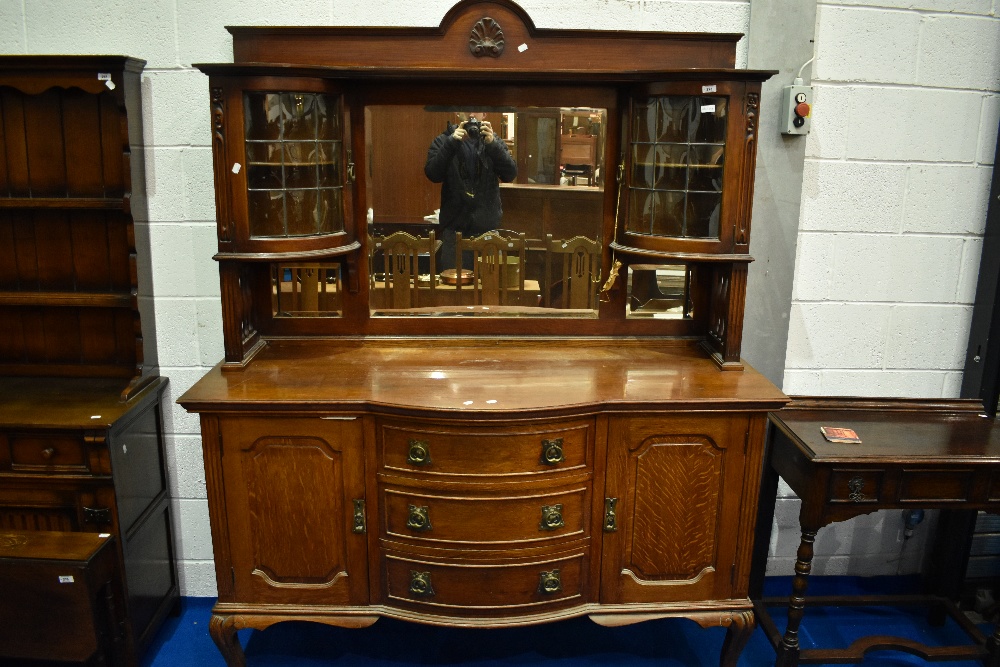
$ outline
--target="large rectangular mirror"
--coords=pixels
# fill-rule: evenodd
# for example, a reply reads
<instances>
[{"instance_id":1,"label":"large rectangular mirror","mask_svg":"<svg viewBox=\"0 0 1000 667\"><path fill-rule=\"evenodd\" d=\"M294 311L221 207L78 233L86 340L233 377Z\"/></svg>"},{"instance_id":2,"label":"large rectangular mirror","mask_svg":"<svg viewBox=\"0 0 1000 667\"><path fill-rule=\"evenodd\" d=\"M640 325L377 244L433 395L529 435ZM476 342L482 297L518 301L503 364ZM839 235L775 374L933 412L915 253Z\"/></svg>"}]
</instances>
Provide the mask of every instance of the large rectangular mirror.
<instances>
[{"instance_id":1,"label":"large rectangular mirror","mask_svg":"<svg viewBox=\"0 0 1000 667\"><path fill-rule=\"evenodd\" d=\"M370 308L374 316L418 315L596 317L603 245L604 159L607 112L603 109L568 107L529 107L461 108L453 106L377 105L365 108Z\"/></svg>"}]
</instances>

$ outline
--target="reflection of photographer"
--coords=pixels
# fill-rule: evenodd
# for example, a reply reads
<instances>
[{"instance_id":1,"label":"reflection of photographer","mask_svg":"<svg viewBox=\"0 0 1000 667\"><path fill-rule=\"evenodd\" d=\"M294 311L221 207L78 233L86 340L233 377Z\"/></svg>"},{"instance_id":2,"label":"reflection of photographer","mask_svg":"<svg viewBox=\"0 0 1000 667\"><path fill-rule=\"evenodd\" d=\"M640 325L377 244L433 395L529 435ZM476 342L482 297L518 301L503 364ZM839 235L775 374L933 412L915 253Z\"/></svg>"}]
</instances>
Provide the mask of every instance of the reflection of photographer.
<instances>
[{"instance_id":1,"label":"reflection of photographer","mask_svg":"<svg viewBox=\"0 0 1000 667\"><path fill-rule=\"evenodd\" d=\"M502 216L499 182L512 182L516 176L516 165L504 141L496 136L490 122L473 117L456 126L449 123L446 131L434 139L429 149L425 169L426 176L433 182L442 184L439 220L442 244L440 268L454 268L455 256L455 234L460 231L464 237L476 236L499 227Z\"/></svg>"}]
</instances>

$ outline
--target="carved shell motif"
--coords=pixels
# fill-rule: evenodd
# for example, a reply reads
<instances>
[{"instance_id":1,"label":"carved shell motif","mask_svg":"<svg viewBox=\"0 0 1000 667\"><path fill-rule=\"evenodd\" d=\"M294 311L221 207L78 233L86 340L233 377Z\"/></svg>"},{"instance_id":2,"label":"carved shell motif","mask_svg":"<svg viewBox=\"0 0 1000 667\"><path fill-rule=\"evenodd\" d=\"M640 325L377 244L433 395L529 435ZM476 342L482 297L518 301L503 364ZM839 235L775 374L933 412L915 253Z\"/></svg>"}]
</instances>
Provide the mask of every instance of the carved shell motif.
<instances>
[{"instance_id":1,"label":"carved shell motif","mask_svg":"<svg viewBox=\"0 0 1000 667\"><path fill-rule=\"evenodd\" d=\"M469 48L473 55L477 57L489 56L495 58L500 56L504 50L505 44L503 32L499 24L493 18L485 17L476 23L470 35Z\"/></svg>"}]
</instances>

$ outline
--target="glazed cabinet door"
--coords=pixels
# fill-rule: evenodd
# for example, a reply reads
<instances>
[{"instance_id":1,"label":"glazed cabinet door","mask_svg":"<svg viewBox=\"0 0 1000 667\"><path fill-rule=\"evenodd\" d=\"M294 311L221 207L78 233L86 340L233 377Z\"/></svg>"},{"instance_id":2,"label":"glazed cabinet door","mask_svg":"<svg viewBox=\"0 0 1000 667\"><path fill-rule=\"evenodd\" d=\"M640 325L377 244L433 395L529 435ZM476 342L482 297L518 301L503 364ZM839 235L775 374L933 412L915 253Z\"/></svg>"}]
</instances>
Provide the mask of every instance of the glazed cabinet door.
<instances>
[{"instance_id":1,"label":"glazed cabinet door","mask_svg":"<svg viewBox=\"0 0 1000 667\"><path fill-rule=\"evenodd\" d=\"M697 416L690 414L683 416L639 418L613 417L609 429L601 603L662 602L726 599L733 596L747 436L748 420L743 415Z\"/></svg>"},{"instance_id":2,"label":"glazed cabinet door","mask_svg":"<svg viewBox=\"0 0 1000 667\"><path fill-rule=\"evenodd\" d=\"M213 152L219 224L220 254L289 253L335 253L347 243L354 176L350 140L350 118L341 87L324 79L294 78L265 79L224 76L211 79L214 126Z\"/></svg>"},{"instance_id":3,"label":"glazed cabinet door","mask_svg":"<svg viewBox=\"0 0 1000 667\"><path fill-rule=\"evenodd\" d=\"M267 603L343 605L364 604L368 602L367 557L364 512L363 432L360 418L224 418L220 420L222 467L234 601Z\"/></svg>"},{"instance_id":4,"label":"glazed cabinet door","mask_svg":"<svg viewBox=\"0 0 1000 667\"><path fill-rule=\"evenodd\" d=\"M640 251L720 254L747 251L749 228L749 199L755 150L755 127L759 84L729 81L709 83L681 82L650 84L634 91L626 112L627 143L624 149L624 179L620 215L624 223L619 229L618 244Z\"/></svg>"}]
</instances>

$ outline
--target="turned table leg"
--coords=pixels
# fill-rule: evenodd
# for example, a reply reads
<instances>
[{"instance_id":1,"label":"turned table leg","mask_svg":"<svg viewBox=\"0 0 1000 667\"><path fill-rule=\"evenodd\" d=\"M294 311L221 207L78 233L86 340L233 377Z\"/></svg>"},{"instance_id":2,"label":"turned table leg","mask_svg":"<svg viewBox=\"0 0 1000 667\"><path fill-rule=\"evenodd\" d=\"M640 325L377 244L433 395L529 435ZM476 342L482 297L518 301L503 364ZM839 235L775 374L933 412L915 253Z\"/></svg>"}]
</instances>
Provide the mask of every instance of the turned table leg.
<instances>
[{"instance_id":1,"label":"turned table leg","mask_svg":"<svg viewBox=\"0 0 1000 667\"><path fill-rule=\"evenodd\" d=\"M798 633L800 624L804 614L805 598L813 555L813 545L818 531L803 529L795 566L795 575L792 582L792 594L789 599L787 627L781 642L777 649L777 656L776 667L793 667L798 665L800 649Z\"/></svg>"},{"instance_id":2,"label":"turned table leg","mask_svg":"<svg viewBox=\"0 0 1000 667\"><path fill-rule=\"evenodd\" d=\"M736 667L741 653L754 631L756 626L755 617L753 611L747 610L734 614L728 627L720 658L720 667Z\"/></svg>"},{"instance_id":3,"label":"turned table leg","mask_svg":"<svg viewBox=\"0 0 1000 667\"><path fill-rule=\"evenodd\" d=\"M235 616L228 615L212 614L209 631L212 638L226 662L228 667L245 667L246 663L244 654L240 645L235 624Z\"/></svg>"}]
</instances>

